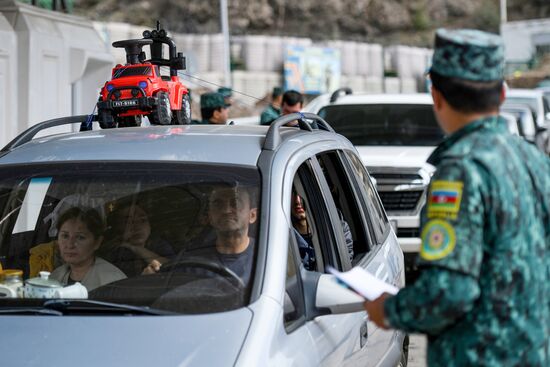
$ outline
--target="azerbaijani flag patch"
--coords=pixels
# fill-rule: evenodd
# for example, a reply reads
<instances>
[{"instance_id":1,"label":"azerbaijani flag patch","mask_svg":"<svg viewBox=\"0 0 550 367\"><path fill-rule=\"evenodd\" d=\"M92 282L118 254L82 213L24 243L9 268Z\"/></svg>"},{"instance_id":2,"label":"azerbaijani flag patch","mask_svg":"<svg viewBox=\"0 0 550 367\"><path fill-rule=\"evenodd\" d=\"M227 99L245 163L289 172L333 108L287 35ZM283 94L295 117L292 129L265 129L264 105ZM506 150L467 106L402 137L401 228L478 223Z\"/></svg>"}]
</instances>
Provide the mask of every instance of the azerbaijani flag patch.
<instances>
[{"instance_id":1,"label":"azerbaijani flag patch","mask_svg":"<svg viewBox=\"0 0 550 367\"><path fill-rule=\"evenodd\" d=\"M427 205L427 214L428 218L440 217L447 218L456 219L459 210L462 197L463 183L458 181L434 181L431 186L430 193Z\"/></svg>"}]
</instances>

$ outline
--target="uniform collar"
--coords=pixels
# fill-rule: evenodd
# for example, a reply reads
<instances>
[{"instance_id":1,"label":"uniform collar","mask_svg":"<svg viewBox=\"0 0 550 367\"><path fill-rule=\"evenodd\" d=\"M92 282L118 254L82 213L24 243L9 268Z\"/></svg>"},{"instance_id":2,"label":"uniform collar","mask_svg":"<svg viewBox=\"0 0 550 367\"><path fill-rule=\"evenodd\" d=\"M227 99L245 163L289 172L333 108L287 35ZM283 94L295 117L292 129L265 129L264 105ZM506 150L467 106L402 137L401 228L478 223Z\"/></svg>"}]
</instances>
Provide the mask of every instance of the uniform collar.
<instances>
[{"instance_id":1,"label":"uniform collar","mask_svg":"<svg viewBox=\"0 0 550 367\"><path fill-rule=\"evenodd\" d=\"M428 163L434 165L438 164L442 155L447 151L456 143L463 138L481 129L498 129L500 125L506 124L498 115L489 115L473 121L469 123L457 131L445 138L445 139L432 153L428 159Z\"/></svg>"}]
</instances>

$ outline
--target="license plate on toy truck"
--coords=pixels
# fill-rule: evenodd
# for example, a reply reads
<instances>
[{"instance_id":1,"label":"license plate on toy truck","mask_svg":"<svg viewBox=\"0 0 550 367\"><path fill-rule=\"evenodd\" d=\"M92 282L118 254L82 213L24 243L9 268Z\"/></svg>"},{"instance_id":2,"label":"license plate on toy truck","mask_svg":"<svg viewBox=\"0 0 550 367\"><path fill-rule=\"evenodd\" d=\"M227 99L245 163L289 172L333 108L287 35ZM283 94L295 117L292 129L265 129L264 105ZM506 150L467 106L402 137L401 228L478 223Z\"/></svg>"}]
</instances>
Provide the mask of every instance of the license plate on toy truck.
<instances>
[{"instance_id":1,"label":"license plate on toy truck","mask_svg":"<svg viewBox=\"0 0 550 367\"><path fill-rule=\"evenodd\" d=\"M130 99L128 100L124 100L112 101L112 106L115 107L131 107L138 106L138 100Z\"/></svg>"}]
</instances>

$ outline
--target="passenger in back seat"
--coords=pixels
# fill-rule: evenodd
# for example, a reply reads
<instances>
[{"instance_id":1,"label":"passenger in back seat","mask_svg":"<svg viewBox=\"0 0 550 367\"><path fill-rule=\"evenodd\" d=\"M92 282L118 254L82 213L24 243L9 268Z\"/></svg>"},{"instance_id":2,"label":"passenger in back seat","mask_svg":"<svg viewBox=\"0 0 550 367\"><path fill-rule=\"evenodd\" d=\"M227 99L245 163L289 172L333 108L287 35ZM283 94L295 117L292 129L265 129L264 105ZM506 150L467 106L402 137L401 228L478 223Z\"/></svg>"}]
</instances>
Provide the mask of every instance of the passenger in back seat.
<instances>
[{"instance_id":1,"label":"passenger in back seat","mask_svg":"<svg viewBox=\"0 0 550 367\"><path fill-rule=\"evenodd\" d=\"M110 239L108 245L104 248L103 253L106 258L118 267L129 277L140 275L145 267L152 261L155 260L162 264L169 258L173 257L175 253L170 244L164 240L152 234L151 226L149 217L140 204L128 202L117 205L111 216L112 220L112 230L115 234L114 238Z\"/></svg>"}]
</instances>

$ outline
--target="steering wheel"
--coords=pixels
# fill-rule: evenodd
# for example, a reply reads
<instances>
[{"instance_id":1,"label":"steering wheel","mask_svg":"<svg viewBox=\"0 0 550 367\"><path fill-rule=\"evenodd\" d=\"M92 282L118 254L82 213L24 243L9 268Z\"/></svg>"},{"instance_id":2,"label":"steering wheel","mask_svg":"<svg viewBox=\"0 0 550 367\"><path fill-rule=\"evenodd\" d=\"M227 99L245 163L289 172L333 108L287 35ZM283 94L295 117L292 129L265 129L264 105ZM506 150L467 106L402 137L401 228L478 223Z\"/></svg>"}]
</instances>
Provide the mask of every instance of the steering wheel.
<instances>
[{"instance_id":1,"label":"steering wheel","mask_svg":"<svg viewBox=\"0 0 550 367\"><path fill-rule=\"evenodd\" d=\"M203 258L195 257L190 258L182 259L176 259L176 260L167 262L163 264L160 271L162 272L177 271L178 268L200 268L218 274L225 278L232 278L236 284L240 289L244 289L245 285L241 278L233 271L229 268L221 263L210 260Z\"/></svg>"}]
</instances>

